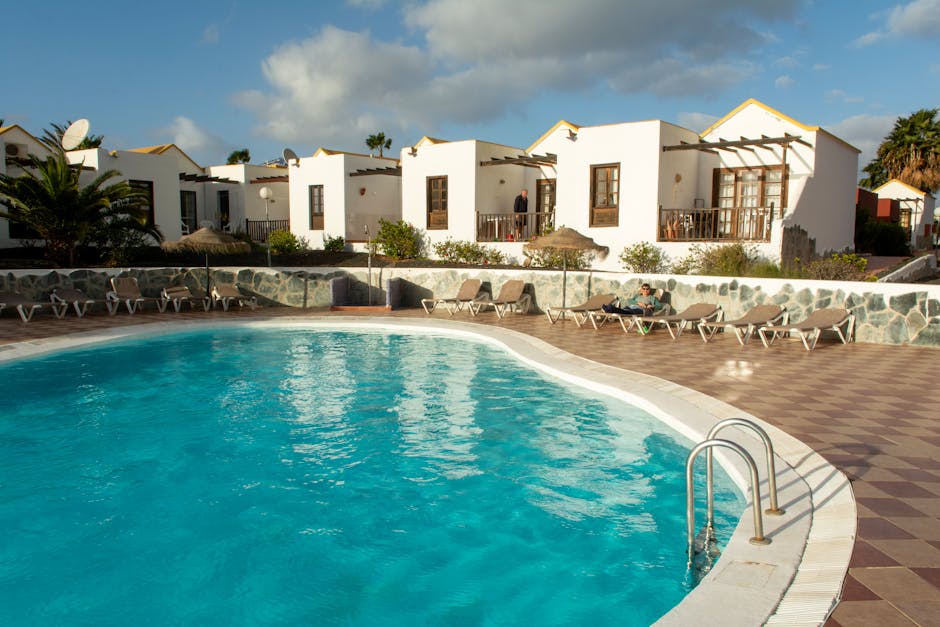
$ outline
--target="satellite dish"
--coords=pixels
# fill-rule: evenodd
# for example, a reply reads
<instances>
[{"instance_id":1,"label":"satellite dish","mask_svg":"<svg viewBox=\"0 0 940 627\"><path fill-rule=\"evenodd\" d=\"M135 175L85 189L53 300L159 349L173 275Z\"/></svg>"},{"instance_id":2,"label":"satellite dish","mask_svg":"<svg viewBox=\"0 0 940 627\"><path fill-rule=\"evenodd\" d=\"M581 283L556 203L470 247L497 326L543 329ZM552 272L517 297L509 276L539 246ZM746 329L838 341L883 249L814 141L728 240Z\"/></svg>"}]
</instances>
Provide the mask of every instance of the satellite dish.
<instances>
[{"instance_id":1,"label":"satellite dish","mask_svg":"<svg viewBox=\"0 0 940 627\"><path fill-rule=\"evenodd\" d=\"M299 167L299 158L297 154L293 150L289 148L285 148L283 151L283 156L286 163L290 165L292 160L295 162L294 165Z\"/></svg>"},{"instance_id":2,"label":"satellite dish","mask_svg":"<svg viewBox=\"0 0 940 627\"><path fill-rule=\"evenodd\" d=\"M66 150L72 150L78 147L84 141L88 134L90 127L89 120L84 118L76 121L69 126L63 134L61 141L62 147Z\"/></svg>"}]
</instances>

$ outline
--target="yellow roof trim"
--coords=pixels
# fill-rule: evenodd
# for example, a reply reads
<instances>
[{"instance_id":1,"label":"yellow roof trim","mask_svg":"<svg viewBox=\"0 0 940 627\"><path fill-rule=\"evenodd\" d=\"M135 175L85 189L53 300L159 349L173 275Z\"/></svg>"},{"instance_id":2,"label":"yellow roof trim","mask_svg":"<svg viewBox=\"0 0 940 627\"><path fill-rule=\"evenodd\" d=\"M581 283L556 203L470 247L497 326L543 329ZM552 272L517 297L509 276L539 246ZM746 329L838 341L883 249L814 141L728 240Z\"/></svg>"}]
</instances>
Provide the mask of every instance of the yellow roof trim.
<instances>
[{"instance_id":1,"label":"yellow roof trim","mask_svg":"<svg viewBox=\"0 0 940 627\"><path fill-rule=\"evenodd\" d=\"M576 131L580 130L580 126L562 119L560 120L547 131L540 136L537 140L526 149L526 153L531 153L532 150L554 132L561 127L566 127L571 130Z\"/></svg>"},{"instance_id":2,"label":"yellow roof trim","mask_svg":"<svg viewBox=\"0 0 940 627\"><path fill-rule=\"evenodd\" d=\"M162 154L173 148L177 150L181 154L192 164L198 169L203 170L202 166L195 162L192 158L176 145L172 143L165 144L129 149L128 152L132 152L144 154Z\"/></svg>"},{"instance_id":3,"label":"yellow roof trim","mask_svg":"<svg viewBox=\"0 0 940 627\"><path fill-rule=\"evenodd\" d=\"M322 155L326 156L339 155L357 156L362 157L396 162L400 161L395 157L379 157L372 155L361 153L339 150L333 150L319 147L312 157L316 157Z\"/></svg>"},{"instance_id":4,"label":"yellow roof trim","mask_svg":"<svg viewBox=\"0 0 940 627\"><path fill-rule=\"evenodd\" d=\"M30 138L40 144L43 144L40 140L33 135L17 124L12 124L6 126L0 127L0 135L5 133L14 129L18 129L25 134Z\"/></svg>"},{"instance_id":5,"label":"yellow roof trim","mask_svg":"<svg viewBox=\"0 0 940 627\"><path fill-rule=\"evenodd\" d=\"M893 178L888 181L874 190L872 190L876 193L883 188L892 183L897 183L903 186L909 190L913 193L918 194L924 196L929 196L934 197L930 192L925 192L902 181L896 178Z\"/></svg>"},{"instance_id":6,"label":"yellow roof trim","mask_svg":"<svg viewBox=\"0 0 940 627\"><path fill-rule=\"evenodd\" d=\"M728 120L750 105L755 105L769 113L782 119L806 131L811 132L822 130L820 126L811 126L804 124L753 98L750 98L744 102L713 124L698 136L704 137Z\"/></svg>"},{"instance_id":7,"label":"yellow roof trim","mask_svg":"<svg viewBox=\"0 0 940 627\"><path fill-rule=\"evenodd\" d=\"M414 144L415 148L419 147L425 144L434 144L451 143L447 140L434 138L427 136L423 136L418 142Z\"/></svg>"}]
</instances>

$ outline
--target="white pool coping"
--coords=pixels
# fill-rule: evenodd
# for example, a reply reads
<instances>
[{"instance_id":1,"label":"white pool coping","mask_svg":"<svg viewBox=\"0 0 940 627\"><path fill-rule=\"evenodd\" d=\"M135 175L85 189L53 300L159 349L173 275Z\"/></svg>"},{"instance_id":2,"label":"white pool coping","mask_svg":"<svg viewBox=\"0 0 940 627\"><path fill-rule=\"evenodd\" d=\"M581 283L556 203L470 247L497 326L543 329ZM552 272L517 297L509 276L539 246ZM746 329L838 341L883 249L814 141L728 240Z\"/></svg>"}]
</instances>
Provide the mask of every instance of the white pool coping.
<instances>
[{"instance_id":1,"label":"white pool coping","mask_svg":"<svg viewBox=\"0 0 940 627\"><path fill-rule=\"evenodd\" d=\"M244 320L170 321L126 326L27 341L0 346L0 363L118 339L210 328L238 326L259 327L285 326L329 328L382 329L470 336L499 345L537 369L589 389L623 399L646 410L695 443L703 440L713 424L727 418L745 418L761 426L771 437L775 451L779 507L786 509L783 516L763 516L764 536L773 540L769 546L754 546L747 541L754 534L750 502L716 566L684 600L657 621L656 625L720 624L724 626L781 625L822 625L838 602L856 537L856 505L848 479L807 445L770 424L721 401L662 379L597 363L569 353L529 335L498 327L449 320L382 317L334 317L305 315ZM722 431L720 437L738 442L749 451L760 469L762 500L767 498L766 466L763 444L750 430L731 428ZM740 459L717 450L715 456L742 490L749 495L746 467ZM704 512L696 511L697 528L703 522ZM685 536L674 540L685 545Z\"/></svg>"}]
</instances>

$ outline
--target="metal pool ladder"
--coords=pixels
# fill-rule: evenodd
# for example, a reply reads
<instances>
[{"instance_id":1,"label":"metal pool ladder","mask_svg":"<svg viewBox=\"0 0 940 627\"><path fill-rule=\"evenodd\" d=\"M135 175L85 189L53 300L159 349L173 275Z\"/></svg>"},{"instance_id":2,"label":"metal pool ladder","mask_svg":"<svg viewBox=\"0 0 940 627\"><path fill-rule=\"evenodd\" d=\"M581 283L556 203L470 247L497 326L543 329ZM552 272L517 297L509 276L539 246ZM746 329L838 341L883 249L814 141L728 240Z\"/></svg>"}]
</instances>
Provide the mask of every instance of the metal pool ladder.
<instances>
[{"instance_id":1,"label":"metal pool ladder","mask_svg":"<svg viewBox=\"0 0 940 627\"><path fill-rule=\"evenodd\" d=\"M706 450L706 484L707 518L704 530L704 542L706 551L708 543L714 540L713 520L714 516L713 475L713 448L718 447L728 448L738 453L748 466L753 498L754 536L749 539L752 544L761 545L770 544L771 540L763 536L763 521L760 507L761 499L757 467L751 455L740 445L729 440L716 438L717 433L728 426L741 426L750 428L758 434L764 443L767 458L768 478L768 488L770 507L763 512L769 515L782 515L785 510L778 508L773 445L767 433L752 421L741 418L731 418L721 421L712 427L705 440L692 449L688 457L686 467L688 566L692 567L695 550L695 517L694 506L693 469L694 462L701 451Z\"/></svg>"}]
</instances>

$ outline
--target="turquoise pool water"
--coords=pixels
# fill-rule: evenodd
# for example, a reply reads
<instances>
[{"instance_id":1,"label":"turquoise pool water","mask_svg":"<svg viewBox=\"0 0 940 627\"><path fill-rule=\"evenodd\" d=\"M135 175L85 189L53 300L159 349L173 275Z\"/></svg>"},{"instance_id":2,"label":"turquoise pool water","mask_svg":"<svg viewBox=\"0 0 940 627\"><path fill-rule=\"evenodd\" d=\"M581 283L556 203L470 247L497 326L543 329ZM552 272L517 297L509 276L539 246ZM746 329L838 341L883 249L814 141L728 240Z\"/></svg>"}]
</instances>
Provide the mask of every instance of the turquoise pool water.
<instances>
[{"instance_id":1,"label":"turquoise pool water","mask_svg":"<svg viewBox=\"0 0 940 627\"><path fill-rule=\"evenodd\" d=\"M122 342L9 364L0 368L0 394L9 401L0 421L0 624L404 625L646 625L667 611L690 590L685 557L684 463L689 447L651 416L627 404L565 385L532 370L496 347L455 337L285 328L234 328L166 335L147 340ZM717 494L719 531L728 536L744 501L722 474Z\"/></svg>"}]
</instances>

